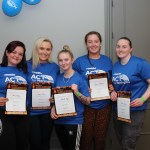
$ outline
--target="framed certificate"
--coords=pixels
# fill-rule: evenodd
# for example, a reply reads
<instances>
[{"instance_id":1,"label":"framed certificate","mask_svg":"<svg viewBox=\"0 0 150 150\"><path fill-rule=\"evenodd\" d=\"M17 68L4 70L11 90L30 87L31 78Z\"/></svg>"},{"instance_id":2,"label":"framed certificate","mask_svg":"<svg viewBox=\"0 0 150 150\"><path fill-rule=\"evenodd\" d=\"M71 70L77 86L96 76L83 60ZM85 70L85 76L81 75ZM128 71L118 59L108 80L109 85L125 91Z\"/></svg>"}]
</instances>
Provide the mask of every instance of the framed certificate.
<instances>
[{"instance_id":1,"label":"framed certificate","mask_svg":"<svg viewBox=\"0 0 150 150\"><path fill-rule=\"evenodd\" d=\"M131 123L130 114L130 102L131 92L123 91L118 91L117 93L118 97L117 102L117 115L118 115L117 119L123 121Z\"/></svg>"},{"instance_id":2,"label":"framed certificate","mask_svg":"<svg viewBox=\"0 0 150 150\"><path fill-rule=\"evenodd\" d=\"M6 96L9 100L6 103L6 107L5 114L23 115L27 115L26 102L27 88L27 84L12 83L8 83L7 86L7 92Z\"/></svg>"},{"instance_id":3,"label":"framed certificate","mask_svg":"<svg viewBox=\"0 0 150 150\"><path fill-rule=\"evenodd\" d=\"M101 100L110 99L110 95L108 87L108 80L107 73L100 73L98 74L92 74L88 75L89 85L92 90L91 93L91 101Z\"/></svg>"},{"instance_id":4,"label":"framed certificate","mask_svg":"<svg viewBox=\"0 0 150 150\"><path fill-rule=\"evenodd\" d=\"M51 83L49 82L36 82L32 83L32 108L30 109L50 109L50 103L49 99L51 96Z\"/></svg>"},{"instance_id":5,"label":"framed certificate","mask_svg":"<svg viewBox=\"0 0 150 150\"><path fill-rule=\"evenodd\" d=\"M73 92L71 88L72 87L61 87L57 88L53 88L54 100L55 103L56 113L58 116L58 117L73 116L77 115L77 113L75 107Z\"/></svg>"}]
</instances>

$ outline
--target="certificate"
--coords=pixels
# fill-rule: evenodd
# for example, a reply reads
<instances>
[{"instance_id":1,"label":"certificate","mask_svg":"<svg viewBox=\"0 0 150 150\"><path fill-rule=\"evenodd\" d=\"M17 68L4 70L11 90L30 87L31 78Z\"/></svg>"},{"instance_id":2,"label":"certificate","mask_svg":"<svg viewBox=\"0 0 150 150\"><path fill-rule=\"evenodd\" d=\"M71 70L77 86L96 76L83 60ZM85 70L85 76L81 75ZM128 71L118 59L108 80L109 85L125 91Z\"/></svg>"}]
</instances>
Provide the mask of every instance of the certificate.
<instances>
[{"instance_id":1,"label":"certificate","mask_svg":"<svg viewBox=\"0 0 150 150\"><path fill-rule=\"evenodd\" d=\"M8 101L6 103L6 109L5 114L12 114L21 115L25 115L27 114L26 103L27 86L27 84L12 83L8 83L7 86L7 92L6 96L8 99Z\"/></svg>"},{"instance_id":2,"label":"certificate","mask_svg":"<svg viewBox=\"0 0 150 150\"><path fill-rule=\"evenodd\" d=\"M89 83L89 85L91 89L91 101L101 100L110 99L110 95L108 87L108 82L107 73L100 73L98 74L92 74L88 75Z\"/></svg>"},{"instance_id":3,"label":"certificate","mask_svg":"<svg viewBox=\"0 0 150 150\"><path fill-rule=\"evenodd\" d=\"M49 99L51 96L51 83L49 82L36 82L32 83L32 108L30 109L50 109L50 103Z\"/></svg>"},{"instance_id":4,"label":"certificate","mask_svg":"<svg viewBox=\"0 0 150 150\"><path fill-rule=\"evenodd\" d=\"M77 115L75 107L73 92L71 88L72 87L60 87L58 88L53 88L54 99L56 111L56 114L59 116L57 117L73 116Z\"/></svg>"},{"instance_id":5,"label":"certificate","mask_svg":"<svg viewBox=\"0 0 150 150\"><path fill-rule=\"evenodd\" d=\"M117 112L118 118L116 119L123 121L131 123L130 114L130 102L131 92L122 91L118 91L117 94L118 94L117 105Z\"/></svg>"}]
</instances>

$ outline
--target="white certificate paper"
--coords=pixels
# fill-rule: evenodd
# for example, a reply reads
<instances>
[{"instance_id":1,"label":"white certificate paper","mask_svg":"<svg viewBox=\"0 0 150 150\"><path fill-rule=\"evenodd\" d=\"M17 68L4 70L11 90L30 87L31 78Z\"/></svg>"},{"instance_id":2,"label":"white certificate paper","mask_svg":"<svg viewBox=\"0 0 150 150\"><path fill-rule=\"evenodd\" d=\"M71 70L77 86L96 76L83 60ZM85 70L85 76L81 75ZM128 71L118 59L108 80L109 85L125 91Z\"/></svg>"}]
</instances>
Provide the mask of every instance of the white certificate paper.
<instances>
[{"instance_id":1,"label":"white certificate paper","mask_svg":"<svg viewBox=\"0 0 150 150\"><path fill-rule=\"evenodd\" d=\"M89 80L90 86L91 90L92 89L91 93L91 97L93 100L97 100L106 99L110 98L108 86L108 82L107 78L99 78L97 79L93 79Z\"/></svg>"},{"instance_id":2,"label":"white certificate paper","mask_svg":"<svg viewBox=\"0 0 150 150\"><path fill-rule=\"evenodd\" d=\"M56 94L54 95L55 103L56 111L58 115L61 114L75 113L76 112L75 107L73 95L73 93L65 93L61 94Z\"/></svg>"},{"instance_id":3,"label":"white certificate paper","mask_svg":"<svg viewBox=\"0 0 150 150\"><path fill-rule=\"evenodd\" d=\"M118 97L117 103L117 107L118 117L123 118L129 120L130 120L130 98L124 98Z\"/></svg>"},{"instance_id":4,"label":"white certificate paper","mask_svg":"<svg viewBox=\"0 0 150 150\"><path fill-rule=\"evenodd\" d=\"M50 103L49 99L51 96L51 89L32 89L32 107L50 107Z\"/></svg>"},{"instance_id":5,"label":"white certificate paper","mask_svg":"<svg viewBox=\"0 0 150 150\"><path fill-rule=\"evenodd\" d=\"M19 111L23 112L26 111L26 90L21 90L11 89L7 89L7 93L6 98L7 96L8 100L6 103L6 111Z\"/></svg>"}]
</instances>

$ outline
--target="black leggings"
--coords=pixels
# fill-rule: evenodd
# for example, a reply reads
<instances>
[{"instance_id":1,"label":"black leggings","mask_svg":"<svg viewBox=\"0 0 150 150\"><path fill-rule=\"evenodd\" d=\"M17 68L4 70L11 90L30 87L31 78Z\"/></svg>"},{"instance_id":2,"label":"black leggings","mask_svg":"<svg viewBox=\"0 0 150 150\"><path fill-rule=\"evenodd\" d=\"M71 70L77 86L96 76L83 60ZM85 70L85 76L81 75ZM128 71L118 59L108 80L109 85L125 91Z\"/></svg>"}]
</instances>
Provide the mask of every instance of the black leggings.
<instances>
[{"instance_id":1,"label":"black leggings","mask_svg":"<svg viewBox=\"0 0 150 150\"><path fill-rule=\"evenodd\" d=\"M53 125L53 120L51 118L49 113L47 114L46 114L30 116L31 129L30 132L30 150L50 150L50 139L52 131Z\"/></svg>"},{"instance_id":2,"label":"black leggings","mask_svg":"<svg viewBox=\"0 0 150 150\"><path fill-rule=\"evenodd\" d=\"M29 118L28 116L16 115L5 115L0 114L0 117L2 125L0 137L0 149L3 150L27 150L28 146L29 128Z\"/></svg>"},{"instance_id":3,"label":"black leggings","mask_svg":"<svg viewBox=\"0 0 150 150\"><path fill-rule=\"evenodd\" d=\"M80 142L80 134L77 133L81 132L82 126L83 125L73 125L59 124L55 124L55 128L56 132L57 135L63 150L73 150L78 149L78 144L76 144Z\"/></svg>"}]
</instances>

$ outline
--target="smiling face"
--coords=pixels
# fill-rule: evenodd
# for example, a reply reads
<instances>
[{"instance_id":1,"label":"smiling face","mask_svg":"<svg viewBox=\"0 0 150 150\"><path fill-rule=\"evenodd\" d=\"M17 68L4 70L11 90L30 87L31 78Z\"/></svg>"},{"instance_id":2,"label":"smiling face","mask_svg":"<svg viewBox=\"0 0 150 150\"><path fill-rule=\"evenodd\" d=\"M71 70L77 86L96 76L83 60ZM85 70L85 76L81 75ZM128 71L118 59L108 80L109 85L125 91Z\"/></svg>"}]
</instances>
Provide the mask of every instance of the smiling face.
<instances>
[{"instance_id":1,"label":"smiling face","mask_svg":"<svg viewBox=\"0 0 150 150\"><path fill-rule=\"evenodd\" d=\"M52 45L48 42L44 41L44 43L43 41L40 47L39 47L37 51L39 58L40 63L43 63L48 62L49 59L51 54L52 49Z\"/></svg>"},{"instance_id":2,"label":"smiling face","mask_svg":"<svg viewBox=\"0 0 150 150\"><path fill-rule=\"evenodd\" d=\"M130 57L131 55L132 49L128 40L126 39L122 39L118 40L116 47L116 52L117 56L121 59L125 59Z\"/></svg>"},{"instance_id":3,"label":"smiling face","mask_svg":"<svg viewBox=\"0 0 150 150\"><path fill-rule=\"evenodd\" d=\"M58 57L58 63L60 67L63 71L70 71L68 70L72 69L73 58L71 57L69 53L65 52L61 52Z\"/></svg>"},{"instance_id":4,"label":"smiling face","mask_svg":"<svg viewBox=\"0 0 150 150\"><path fill-rule=\"evenodd\" d=\"M8 53L6 49L6 54L8 61L8 66L16 66L22 61L23 57L24 51L23 47L19 46L18 46L10 53Z\"/></svg>"},{"instance_id":5,"label":"smiling face","mask_svg":"<svg viewBox=\"0 0 150 150\"><path fill-rule=\"evenodd\" d=\"M87 39L86 45L89 53L89 55L99 54L101 46L101 43L99 38L96 34L92 34L88 36Z\"/></svg>"}]
</instances>

